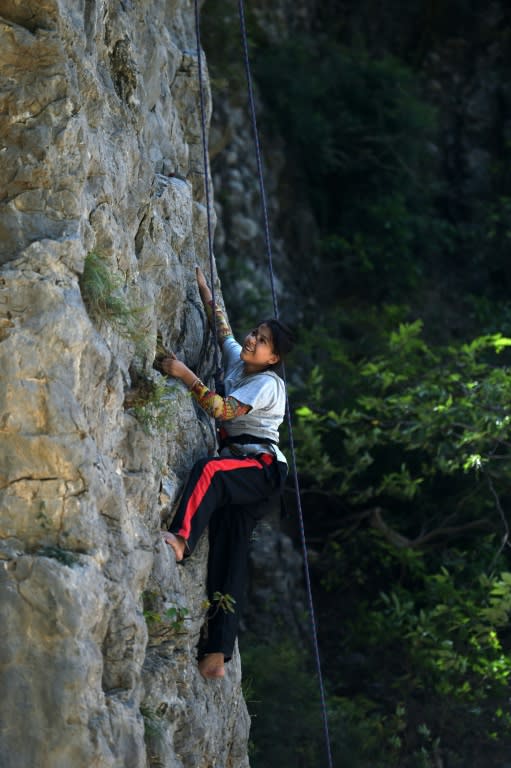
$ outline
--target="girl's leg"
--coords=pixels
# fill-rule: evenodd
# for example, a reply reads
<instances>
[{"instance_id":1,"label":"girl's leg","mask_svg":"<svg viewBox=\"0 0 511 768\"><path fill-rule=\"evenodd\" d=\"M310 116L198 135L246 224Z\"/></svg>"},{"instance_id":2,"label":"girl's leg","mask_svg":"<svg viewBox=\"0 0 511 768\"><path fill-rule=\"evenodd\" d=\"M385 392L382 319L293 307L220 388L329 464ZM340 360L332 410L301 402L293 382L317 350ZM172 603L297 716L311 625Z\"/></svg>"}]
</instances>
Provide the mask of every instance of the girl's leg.
<instances>
[{"instance_id":1,"label":"girl's leg","mask_svg":"<svg viewBox=\"0 0 511 768\"><path fill-rule=\"evenodd\" d=\"M169 529L170 532L186 541L186 555L192 553L200 536L208 524L214 511L232 504L250 504L268 497L275 491L279 481L279 472L276 461L268 453L257 457L231 458L217 457L200 460L192 469L175 517Z\"/></svg>"},{"instance_id":2,"label":"girl's leg","mask_svg":"<svg viewBox=\"0 0 511 768\"><path fill-rule=\"evenodd\" d=\"M272 456L265 454L260 456L238 459L221 457L201 460L193 467L175 517L169 529L170 535L186 543L186 554L191 554L205 527L210 523L210 552L208 564L208 596L212 601L216 592L229 595L234 599L234 613L227 612L213 604L208 625L208 639L198 667L205 678L223 677L225 660L231 659L246 588L248 564L248 547L251 533L264 506L256 502L263 502L277 490L283 478L284 468L278 464ZM180 553L175 541L171 540L177 559Z\"/></svg>"},{"instance_id":3,"label":"girl's leg","mask_svg":"<svg viewBox=\"0 0 511 768\"><path fill-rule=\"evenodd\" d=\"M265 513L265 503L246 505L235 505L216 511L210 522L209 533L209 550L207 587L209 600L212 604L208 613L207 638L202 649L203 653L221 652L227 662L231 657L233 650L246 593L248 577L248 557L250 538L257 522ZM232 611L225 610L221 601L215 601L214 597L216 593L233 598Z\"/></svg>"},{"instance_id":4,"label":"girl's leg","mask_svg":"<svg viewBox=\"0 0 511 768\"><path fill-rule=\"evenodd\" d=\"M204 677L210 679L224 677L224 665L232 656L246 591L248 574L248 553L250 537L258 519L265 513L265 502L257 504L230 507L218 510L213 515L209 524L208 595L211 605L208 615L205 637L199 652L199 670ZM226 610L227 600L222 605L222 598L232 598L232 610Z\"/></svg>"}]
</instances>

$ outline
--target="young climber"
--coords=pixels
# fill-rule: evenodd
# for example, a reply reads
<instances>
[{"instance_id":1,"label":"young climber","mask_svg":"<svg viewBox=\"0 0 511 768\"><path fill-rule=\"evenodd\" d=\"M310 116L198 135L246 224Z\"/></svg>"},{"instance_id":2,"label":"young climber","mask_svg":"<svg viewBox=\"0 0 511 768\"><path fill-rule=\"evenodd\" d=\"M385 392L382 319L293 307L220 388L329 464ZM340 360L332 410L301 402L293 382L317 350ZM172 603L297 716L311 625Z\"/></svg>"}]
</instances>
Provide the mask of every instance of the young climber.
<instances>
[{"instance_id":1,"label":"young climber","mask_svg":"<svg viewBox=\"0 0 511 768\"><path fill-rule=\"evenodd\" d=\"M197 268L198 288L211 325L215 315L218 341L222 349L225 395L221 396L211 390L182 362L171 356L163 359L161 369L169 375L182 380L202 408L220 423L220 455L199 460L192 468L176 513L168 531L162 531L164 540L173 548L177 562L191 555L204 529L209 525L209 550L207 588L210 605L207 627L207 637L199 652L199 669L204 678L218 678L224 676L224 665L232 656L248 574L248 549L251 534L257 522L264 514L266 501L279 491L287 473L286 459L278 447L278 429L284 418L286 397L284 383L274 369L292 347L292 335L289 329L278 320L270 319L261 323L246 336L242 346L236 342L226 317L218 306L213 306L211 291L201 270ZM234 612L225 611L214 602L217 594L232 596Z\"/></svg>"}]
</instances>

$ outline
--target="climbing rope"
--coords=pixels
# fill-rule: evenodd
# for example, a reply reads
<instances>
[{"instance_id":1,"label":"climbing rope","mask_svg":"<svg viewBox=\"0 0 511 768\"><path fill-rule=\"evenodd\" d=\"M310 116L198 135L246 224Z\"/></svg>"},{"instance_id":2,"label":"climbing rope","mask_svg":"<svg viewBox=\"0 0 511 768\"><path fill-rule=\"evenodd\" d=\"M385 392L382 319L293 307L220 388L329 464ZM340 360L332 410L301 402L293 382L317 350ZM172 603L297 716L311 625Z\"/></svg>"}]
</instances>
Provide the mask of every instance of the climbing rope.
<instances>
[{"instance_id":1,"label":"climbing rope","mask_svg":"<svg viewBox=\"0 0 511 768\"><path fill-rule=\"evenodd\" d=\"M194 1L196 44L198 71L199 99L200 103L201 125L204 177L207 222L208 244L208 251L211 289L213 306L212 319L213 326L215 379L215 391L219 392L222 387L222 378L217 330L216 313L214 309L216 302L214 278L214 265L211 214L211 207L209 187L209 179L208 146L206 126L206 115L203 82L199 2L195 0Z\"/></svg>"},{"instance_id":2,"label":"climbing rope","mask_svg":"<svg viewBox=\"0 0 511 768\"><path fill-rule=\"evenodd\" d=\"M315 660L318 677L328 768L333 768L325 690L322 673L318 641L318 634L312 592L300 491L289 401L286 396L286 413L288 424L290 449L293 469L293 473L304 565L305 576ZM247 83L249 106L253 132L263 219L266 249L267 253L274 314L278 320L279 314L276 292L270 231L259 135L257 124L249 56L246 25L243 0L238 0L241 37L243 46L243 57ZM208 152L203 87L201 56L199 0L194 0L200 100L203 154L208 230L209 257L213 302L215 303L213 279L214 275L208 172ZM216 340L216 330L215 313L213 312L214 323L213 333L215 340L215 365L218 371L218 344ZM285 366L282 366L283 379L287 389Z\"/></svg>"},{"instance_id":3,"label":"climbing rope","mask_svg":"<svg viewBox=\"0 0 511 768\"><path fill-rule=\"evenodd\" d=\"M325 744L328 768L333 768L332 754L327 711L325 688L323 680L318 640L318 634L312 592L303 514L298 476L290 407L288 398L286 398L286 413L288 425L290 449L293 468L294 486L297 502L297 508L304 564L304 568L315 660L319 685ZM248 41L243 0L238 0L239 17L249 105L255 149L259 184L270 280L275 316L278 320L279 314L276 295L267 201L266 199L259 133L257 123L248 46ZM287 385L285 369L283 367L283 376L287 393Z\"/></svg>"}]
</instances>

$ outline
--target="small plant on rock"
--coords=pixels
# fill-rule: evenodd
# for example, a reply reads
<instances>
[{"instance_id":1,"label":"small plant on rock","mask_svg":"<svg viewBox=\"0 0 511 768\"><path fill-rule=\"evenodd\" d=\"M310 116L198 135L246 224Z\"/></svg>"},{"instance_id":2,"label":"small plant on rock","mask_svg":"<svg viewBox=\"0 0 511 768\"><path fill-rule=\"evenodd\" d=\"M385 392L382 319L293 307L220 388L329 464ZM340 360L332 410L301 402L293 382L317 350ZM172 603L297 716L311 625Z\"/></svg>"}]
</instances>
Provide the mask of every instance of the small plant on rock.
<instances>
[{"instance_id":1,"label":"small plant on rock","mask_svg":"<svg viewBox=\"0 0 511 768\"><path fill-rule=\"evenodd\" d=\"M206 601L205 606L206 608L210 609L209 617L210 619L220 611L227 613L234 613L236 600L230 594L226 593L224 594L217 591L213 593L213 601Z\"/></svg>"},{"instance_id":2,"label":"small plant on rock","mask_svg":"<svg viewBox=\"0 0 511 768\"><path fill-rule=\"evenodd\" d=\"M163 431L171 427L174 421L177 406L171 396L173 388L166 385L165 381L156 381L138 376L136 387L127 393L125 399L125 407L131 409L147 434Z\"/></svg>"},{"instance_id":3,"label":"small plant on rock","mask_svg":"<svg viewBox=\"0 0 511 768\"><path fill-rule=\"evenodd\" d=\"M144 349L146 338L146 333L141 325L141 316L143 309L132 304L129 295L125 294L124 283L120 275L112 270L104 258L98 252L90 251L85 258L84 269L79 281L83 300L90 314L98 323L106 322L121 336L130 340L140 349Z\"/></svg>"},{"instance_id":4,"label":"small plant on rock","mask_svg":"<svg viewBox=\"0 0 511 768\"><path fill-rule=\"evenodd\" d=\"M143 595L143 602L144 608L143 613L151 636L157 638L161 641L167 640L175 636L183 633L186 619L189 619L189 611L186 607L174 605L161 612L157 607L157 595L153 592L145 592Z\"/></svg>"},{"instance_id":5,"label":"small plant on rock","mask_svg":"<svg viewBox=\"0 0 511 768\"><path fill-rule=\"evenodd\" d=\"M79 563L79 559L76 553L70 550L66 550L59 546L43 546L36 551L38 555L55 560L66 566L71 567Z\"/></svg>"},{"instance_id":6,"label":"small plant on rock","mask_svg":"<svg viewBox=\"0 0 511 768\"><path fill-rule=\"evenodd\" d=\"M145 736L157 736L161 735L163 729L160 715L153 709L141 704L140 711L144 721Z\"/></svg>"}]
</instances>

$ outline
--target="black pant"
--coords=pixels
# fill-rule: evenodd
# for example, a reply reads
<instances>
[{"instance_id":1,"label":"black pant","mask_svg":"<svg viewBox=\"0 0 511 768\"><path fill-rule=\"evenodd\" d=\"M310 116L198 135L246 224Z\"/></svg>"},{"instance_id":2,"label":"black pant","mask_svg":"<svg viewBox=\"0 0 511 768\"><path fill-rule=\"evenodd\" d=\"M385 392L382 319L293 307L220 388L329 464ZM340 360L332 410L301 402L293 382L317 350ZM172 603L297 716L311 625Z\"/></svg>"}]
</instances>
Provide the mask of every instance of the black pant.
<instances>
[{"instance_id":1,"label":"black pant","mask_svg":"<svg viewBox=\"0 0 511 768\"><path fill-rule=\"evenodd\" d=\"M279 492L287 468L268 453L238 458L230 457L216 457L199 460L192 469L175 517L169 530L185 539L187 544L185 557L192 553L200 536L208 524L210 545L207 586L211 607L208 615L207 638L201 653L223 652L226 662L231 658L240 618L248 573L248 549L251 534L257 522L265 513L269 499ZM213 599L216 592L234 598L234 613L224 611Z\"/></svg>"}]
</instances>

